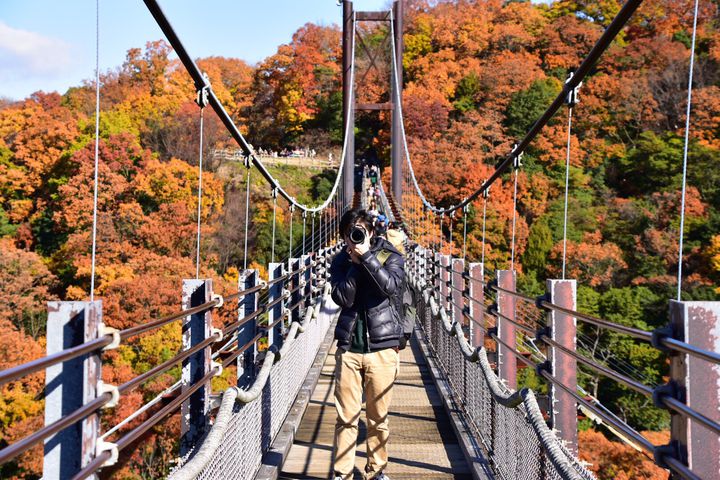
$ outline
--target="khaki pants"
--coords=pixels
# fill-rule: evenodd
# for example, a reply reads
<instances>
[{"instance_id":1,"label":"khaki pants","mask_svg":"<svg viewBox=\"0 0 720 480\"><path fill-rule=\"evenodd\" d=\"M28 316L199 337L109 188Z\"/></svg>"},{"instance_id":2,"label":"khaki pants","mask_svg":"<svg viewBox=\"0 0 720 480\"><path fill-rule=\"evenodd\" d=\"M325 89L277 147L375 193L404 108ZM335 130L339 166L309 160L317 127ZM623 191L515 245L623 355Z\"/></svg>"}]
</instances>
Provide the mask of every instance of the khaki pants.
<instances>
[{"instance_id":1,"label":"khaki pants","mask_svg":"<svg viewBox=\"0 0 720 480\"><path fill-rule=\"evenodd\" d=\"M391 348L366 354L338 351L336 355L336 370L335 399L337 414L335 438L334 472L346 479L351 479L355 461L355 451L358 433L358 426L362 405L363 389L366 397L367 435L367 461L365 469L367 478L373 478L383 470L388 462L387 444L389 435L388 418L388 409L391 401L392 387L399 371L399 353Z\"/></svg>"}]
</instances>

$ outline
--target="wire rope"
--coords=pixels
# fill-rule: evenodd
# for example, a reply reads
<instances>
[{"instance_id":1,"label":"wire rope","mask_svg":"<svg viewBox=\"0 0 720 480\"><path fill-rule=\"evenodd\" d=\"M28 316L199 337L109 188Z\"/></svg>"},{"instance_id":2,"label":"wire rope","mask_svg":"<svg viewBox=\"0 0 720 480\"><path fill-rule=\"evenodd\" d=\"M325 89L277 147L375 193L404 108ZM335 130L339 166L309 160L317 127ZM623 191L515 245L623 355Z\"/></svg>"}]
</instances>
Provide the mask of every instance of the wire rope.
<instances>
[{"instance_id":1,"label":"wire rope","mask_svg":"<svg viewBox=\"0 0 720 480\"><path fill-rule=\"evenodd\" d=\"M289 211L290 209L289 228L289 239L288 258L292 257L292 255L293 249L292 251L293 243L293 219L295 207L293 204L290 204Z\"/></svg>"},{"instance_id":2,"label":"wire rope","mask_svg":"<svg viewBox=\"0 0 720 480\"><path fill-rule=\"evenodd\" d=\"M567 143L566 157L565 174L564 206L563 223L563 240L562 263L562 280L566 279L566 266L567 244L567 229L568 207L569 183L569 174L571 150L571 131L573 107L569 105L568 112Z\"/></svg>"},{"instance_id":3,"label":"wire rope","mask_svg":"<svg viewBox=\"0 0 720 480\"><path fill-rule=\"evenodd\" d=\"M202 178L203 168L203 157L204 135L204 109L207 104L207 87L204 87L198 91L196 102L200 107L199 143L199 154L198 177L197 223L196 246L196 274L195 278L199 280L200 266L200 255L201 233L202 198L203 176Z\"/></svg>"},{"instance_id":4,"label":"wire rope","mask_svg":"<svg viewBox=\"0 0 720 480\"><path fill-rule=\"evenodd\" d=\"M275 254L276 232L276 220L277 198L277 190L273 188L272 193L273 202L272 231L271 258L271 263L275 263Z\"/></svg>"},{"instance_id":5,"label":"wire rope","mask_svg":"<svg viewBox=\"0 0 720 480\"><path fill-rule=\"evenodd\" d=\"M681 301L682 280L683 258L684 226L685 222L685 211L687 176L687 167L689 140L690 122L691 107L692 99L694 62L696 42L697 26L699 4L699 0L695 0L694 5L693 30L691 42L690 60L689 67L687 100L684 139L681 205L679 235L678 269L677 282L677 301Z\"/></svg>"},{"instance_id":6,"label":"wire rope","mask_svg":"<svg viewBox=\"0 0 720 480\"><path fill-rule=\"evenodd\" d=\"M249 228L249 213L250 191L251 169L248 162L247 166L246 187L245 221L244 240L243 270L247 269L248 238Z\"/></svg>"},{"instance_id":7,"label":"wire rope","mask_svg":"<svg viewBox=\"0 0 720 480\"><path fill-rule=\"evenodd\" d=\"M96 92L95 125L94 171L93 190L93 210L91 260L91 271L90 302L94 301L95 284L96 274L97 229L98 206L99 148L100 106L100 88L99 65L99 52L100 24L99 20L100 16L100 0L96 0L96 58L95 81Z\"/></svg>"},{"instance_id":8,"label":"wire rope","mask_svg":"<svg viewBox=\"0 0 720 480\"><path fill-rule=\"evenodd\" d=\"M516 240L516 230L517 208L517 198L518 176L518 172L520 164L519 159L520 159L519 155L516 159L516 162L514 170L514 179L513 202L512 231L511 245L511 249L510 270L513 271L514 269L515 254Z\"/></svg>"},{"instance_id":9,"label":"wire rope","mask_svg":"<svg viewBox=\"0 0 720 480\"><path fill-rule=\"evenodd\" d=\"M463 229L463 262L467 261L466 260L467 248L466 249L467 233L467 208L463 208L463 224L464 222Z\"/></svg>"}]
</instances>

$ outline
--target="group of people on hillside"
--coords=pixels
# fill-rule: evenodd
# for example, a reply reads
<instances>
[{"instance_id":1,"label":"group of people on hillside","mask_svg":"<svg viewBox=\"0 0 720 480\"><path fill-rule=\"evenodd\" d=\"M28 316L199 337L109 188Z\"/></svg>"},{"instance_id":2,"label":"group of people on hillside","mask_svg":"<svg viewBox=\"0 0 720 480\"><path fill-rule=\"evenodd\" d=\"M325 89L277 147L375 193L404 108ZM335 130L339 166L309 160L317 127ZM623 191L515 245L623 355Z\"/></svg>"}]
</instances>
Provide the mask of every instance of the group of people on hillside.
<instances>
[{"instance_id":1,"label":"group of people on hillside","mask_svg":"<svg viewBox=\"0 0 720 480\"><path fill-rule=\"evenodd\" d=\"M270 157L274 158L285 157L294 157L315 158L317 155L316 149L306 147L304 148L292 149L284 148L280 151L276 151L271 149L267 149L259 148L257 152L259 156L264 157Z\"/></svg>"}]
</instances>

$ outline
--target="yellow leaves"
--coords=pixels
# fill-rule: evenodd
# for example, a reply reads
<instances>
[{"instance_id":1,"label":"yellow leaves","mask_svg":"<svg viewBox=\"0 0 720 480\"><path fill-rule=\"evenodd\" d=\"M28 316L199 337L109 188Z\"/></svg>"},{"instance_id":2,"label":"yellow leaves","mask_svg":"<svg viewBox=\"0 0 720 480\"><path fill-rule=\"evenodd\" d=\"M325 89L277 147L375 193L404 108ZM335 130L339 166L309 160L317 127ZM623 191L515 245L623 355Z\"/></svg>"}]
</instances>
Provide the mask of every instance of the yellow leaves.
<instances>
[{"instance_id":1,"label":"yellow leaves","mask_svg":"<svg viewBox=\"0 0 720 480\"><path fill-rule=\"evenodd\" d=\"M258 276L259 274L260 278L266 279L268 278L268 274L267 267L254 261L252 261L249 266L250 269L254 269L258 271Z\"/></svg>"},{"instance_id":2,"label":"yellow leaves","mask_svg":"<svg viewBox=\"0 0 720 480\"><path fill-rule=\"evenodd\" d=\"M141 370L146 370L169 359L181 349L182 345L182 327L180 321L176 321L162 327L158 330L139 339L137 348L138 354L137 360L138 366Z\"/></svg>"},{"instance_id":3,"label":"yellow leaves","mask_svg":"<svg viewBox=\"0 0 720 480\"><path fill-rule=\"evenodd\" d=\"M31 213L33 208L33 200L29 199L20 199L18 200L10 200L9 205L8 217L12 223L20 223L26 219Z\"/></svg>"},{"instance_id":4,"label":"yellow leaves","mask_svg":"<svg viewBox=\"0 0 720 480\"><path fill-rule=\"evenodd\" d=\"M88 292L79 286L72 285L67 288L65 296L66 300L71 301L80 301L84 300L88 298Z\"/></svg>"},{"instance_id":5,"label":"yellow leaves","mask_svg":"<svg viewBox=\"0 0 720 480\"><path fill-rule=\"evenodd\" d=\"M302 131L302 123L309 119L310 115L306 112L301 111L301 102L303 99L303 93L298 87L289 86L279 100L278 110L279 120L286 125L286 129L291 132L297 132Z\"/></svg>"},{"instance_id":6,"label":"yellow leaves","mask_svg":"<svg viewBox=\"0 0 720 480\"><path fill-rule=\"evenodd\" d=\"M227 269L227 271L223 274L223 278L229 283L233 285L237 285L239 278L239 271L236 267L232 266Z\"/></svg>"},{"instance_id":7,"label":"yellow leaves","mask_svg":"<svg viewBox=\"0 0 720 480\"><path fill-rule=\"evenodd\" d=\"M711 268L716 274L720 274L720 234L719 234L712 237L710 245L708 249L707 253L710 259L710 264ZM720 287L716 288L716 293L720 293Z\"/></svg>"},{"instance_id":8,"label":"yellow leaves","mask_svg":"<svg viewBox=\"0 0 720 480\"><path fill-rule=\"evenodd\" d=\"M0 396L0 423L6 425L21 421L34 416L42 414L44 410L44 400L35 400L36 393L27 391L21 383L17 382L13 382L2 389Z\"/></svg>"},{"instance_id":9,"label":"yellow leaves","mask_svg":"<svg viewBox=\"0 0 720 480\"><path fill-rule=\"evenodd\" d=\"M167 163L163 163L153 158L144 171L139 174L136 179L136 190L158 204L180 202L184 203L189 211L195 211L197 199L198 174L197 169L180 160L172 159ZM203 172L203 201L202 218L206 219L223 207L223 188L221 182L212 174L208 172Z\"/></svg>"}]
</instances>

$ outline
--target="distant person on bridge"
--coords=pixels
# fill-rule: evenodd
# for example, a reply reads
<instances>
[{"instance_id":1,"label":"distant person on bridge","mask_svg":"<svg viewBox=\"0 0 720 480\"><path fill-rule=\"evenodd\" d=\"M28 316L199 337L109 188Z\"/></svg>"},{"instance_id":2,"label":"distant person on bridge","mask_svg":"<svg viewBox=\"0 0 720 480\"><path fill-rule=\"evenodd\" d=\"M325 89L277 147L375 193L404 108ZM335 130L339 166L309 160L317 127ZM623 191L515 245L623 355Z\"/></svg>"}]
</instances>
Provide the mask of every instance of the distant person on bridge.
<instances>
[{"instance_id":1,"label":"distant person on bridge","mask_svg":"<svg viewBox=\"0 0 720 480\"><path fill-rule=\"evenodd\" d=\"M335 432L334 479L348 480L353 477L359 421L364 391L366 399L367 433L367 460L365 471L367 479L390 480L383 472L388 462L387 444L389 437L388 412L393 385L399 370L399 348L406 346L398 301L402 294L405 279L403 257L393 245L374 234L373 219L366 210L354 209L343 214L339 229L347 247L334 258L330 271L333 300L342 308L335 332L337 342L335 399L337 414Z\"/></svg>"}]
</instances>

